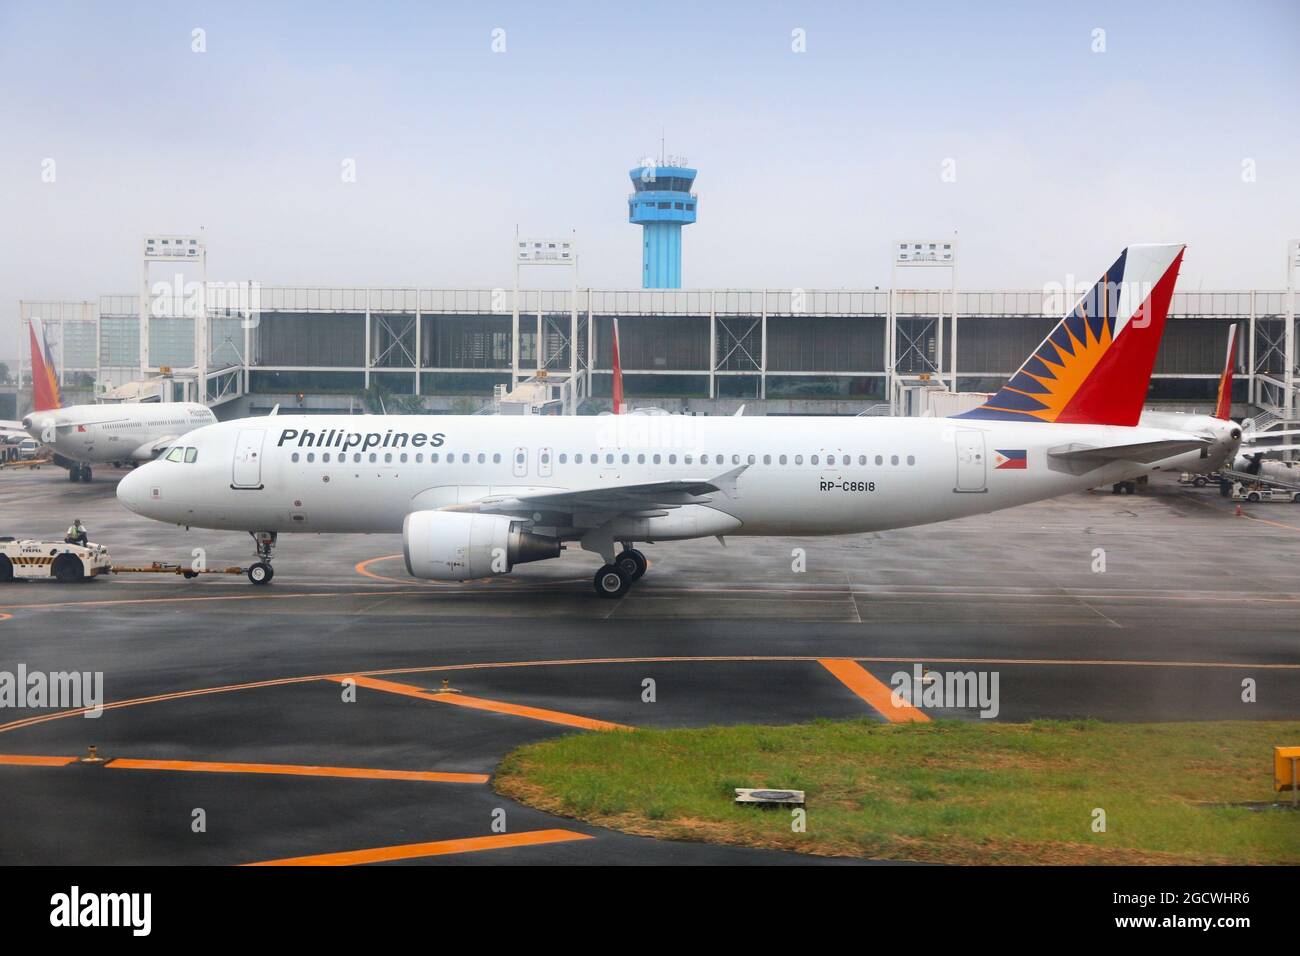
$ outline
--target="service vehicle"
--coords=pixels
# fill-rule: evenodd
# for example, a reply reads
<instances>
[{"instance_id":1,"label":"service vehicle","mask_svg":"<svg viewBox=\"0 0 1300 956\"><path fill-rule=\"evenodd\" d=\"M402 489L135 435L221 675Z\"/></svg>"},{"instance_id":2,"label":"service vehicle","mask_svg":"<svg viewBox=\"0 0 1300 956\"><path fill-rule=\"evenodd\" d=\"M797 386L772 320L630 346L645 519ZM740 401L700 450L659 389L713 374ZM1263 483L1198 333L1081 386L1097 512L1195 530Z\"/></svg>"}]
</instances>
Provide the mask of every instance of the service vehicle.
<instances>
[{"instance_id":1,"label":"service vehicle","mask_svg":"<svg viewBox=\"0 0 1300 956\"><path fill-rule=\"evenodd\" d=\"M90 579L113 570L108 548L91 542L84 546L62 542L53 542L0 536L0 582L37 579L54 579L62 583L73 583Z\"/></svg>"}]
</instances>

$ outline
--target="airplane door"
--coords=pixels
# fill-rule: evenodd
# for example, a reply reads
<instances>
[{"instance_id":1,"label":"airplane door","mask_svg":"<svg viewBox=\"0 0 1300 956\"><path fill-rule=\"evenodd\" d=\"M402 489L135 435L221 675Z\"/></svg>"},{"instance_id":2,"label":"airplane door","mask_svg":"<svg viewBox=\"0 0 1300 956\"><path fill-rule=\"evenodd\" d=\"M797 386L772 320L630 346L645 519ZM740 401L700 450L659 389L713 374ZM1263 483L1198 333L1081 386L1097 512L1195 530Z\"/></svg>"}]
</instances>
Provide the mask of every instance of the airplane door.
<instances>
[{"instance_id":1,"label":"airplane door","mask_svg":"<svg viewBox=\"0 0 1300 956\"><path fill-rule=\"evenodd\" d=\"M527 449L520 447L514 449L512 461L512 472L515 477L525 477L527 473Z\"/></svg>"},{"instance_id":2,"label":"airplane door","mask_svg":"<svg viewBox=\"0 0 1300 956\"><path fill-rule=\"evenodd\" d=\"M956 492L977 493L986 491L986 456L983 432L976 430L960 429L956 431L955 440L957 463Z\"/></svg>"},{"instance_id":3,"label":"airplane door","mask_svg":"<svg viewBox=\"0 0 1300 956\"><path fill-rule=\"evenodd\" d=\"M265 433L264 429L243 429L238 432L234 456L232 480L232 488L261 488L261 462L263 443Z\"/></svg>"},{"instance_id":4,"label":"airplane door","mask_svg":"<svg viewBox=\"0 0 1300 956\"><path fill-rule=\"evenodd\" d=\"M551 477L553 468L552 457L552 450L548 447L539 448L538 457L538 473L539 477Z\"/></svg>"}]
</instances>

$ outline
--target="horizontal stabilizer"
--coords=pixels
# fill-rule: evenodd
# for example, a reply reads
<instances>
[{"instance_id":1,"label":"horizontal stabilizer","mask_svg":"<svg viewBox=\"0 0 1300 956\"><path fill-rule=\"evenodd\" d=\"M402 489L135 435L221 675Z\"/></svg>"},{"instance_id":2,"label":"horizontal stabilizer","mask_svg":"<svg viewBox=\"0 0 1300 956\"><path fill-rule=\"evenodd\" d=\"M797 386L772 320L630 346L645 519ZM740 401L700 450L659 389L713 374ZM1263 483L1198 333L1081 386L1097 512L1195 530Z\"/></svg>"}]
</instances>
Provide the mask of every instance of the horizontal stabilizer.
<instances>
[{"instance_id":1,"label":"horizontal stabilizer","mask_svg":"<svg viewBox=\"0 0 1300 956\"><path fill-rule=\"evenodd\" d=\"M1210 440L1190 436L1184 439L1169 439L1104 446L1090 446L1079 443L1071 443L1048 450L1048 457L1063 464L1073 473L1081 474L1109 463L1119 461L1133 462L1147 464L1176 455L1205 448L1211 444Z\"/></svg>"}]
</instances>

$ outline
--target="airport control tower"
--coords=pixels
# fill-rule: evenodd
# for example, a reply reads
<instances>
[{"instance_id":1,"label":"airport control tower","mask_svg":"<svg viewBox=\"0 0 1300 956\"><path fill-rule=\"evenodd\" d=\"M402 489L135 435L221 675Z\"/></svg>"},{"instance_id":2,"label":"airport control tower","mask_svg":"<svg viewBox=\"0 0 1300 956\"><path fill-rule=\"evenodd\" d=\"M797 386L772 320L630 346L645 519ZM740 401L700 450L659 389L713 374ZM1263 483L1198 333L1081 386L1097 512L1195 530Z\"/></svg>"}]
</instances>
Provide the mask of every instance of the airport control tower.
<instances>
[{"instance_id":1,"label":"airport control tower","mask_svg":"<svg viewBox=\"0 0 1300 956\"><path fill-rule=\"evenodd\" d=\"M644 164L629 171L635 190L629 197L629 221L643 227L642 288L681 288L681 234L683 225L696 222L697 197L691 191L697 170L687 167L684 160L675 157L652 164Z\"/></svg>"}]
</instances>

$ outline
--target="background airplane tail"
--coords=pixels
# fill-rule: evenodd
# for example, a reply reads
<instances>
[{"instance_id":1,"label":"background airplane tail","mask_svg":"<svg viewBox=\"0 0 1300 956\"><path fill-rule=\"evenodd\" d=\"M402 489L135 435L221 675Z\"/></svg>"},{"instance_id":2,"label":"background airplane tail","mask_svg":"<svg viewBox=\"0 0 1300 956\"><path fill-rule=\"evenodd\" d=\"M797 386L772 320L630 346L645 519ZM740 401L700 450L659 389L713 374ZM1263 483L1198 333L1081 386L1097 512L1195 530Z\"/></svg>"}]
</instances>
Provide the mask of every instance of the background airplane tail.
<instances>
[{"instance_id":1,"label":"background airplane tail","mask_svg":"<svg viewBox=\"0 0 1300 956\"><path fill-rule=\"evenodd\" d=\"M1131 245L1058 324L1003 388L984 405L955 417L967 419L1136 426L1145 399L1185 246L1178 244Z\"/></svg>"},{"instance_id":2,"label":"background airplane tail","mask_svg":"<svg viewBox=\"0 0 1300 956\"><path fill-rule=\"evenodd\" d=\"M615 316L612 323L613 332L612 339L612 366L613 372L612 381L613 414L618 415L625 414L625 405L621 364L618 320Z\"/></svg>"},{"instance_id":3,"label":"background airplane tail","mask_svg":"<svg viewBox=\"0 0 1300 956\"><path fill-rule=\"evenodd\" d=\"M1230 420L1230 416L1232 400L1232 385L1237 353L1237 340L1238 326L1235 324L1230 327L1228 341L1227 353L1223 370L1221 375L1214 417L1226 421Z\"/></svg>"},{"instance_id":4,"label":"background airplane tail","mask_svg":"<svg viewBox=\"0 0 1300 956\"><path fill-rule=\"evenodd\" d=\"M42 321L38 318L31 318L29 324L33 397L33 411L44 411L61 408L62 402L54 359Z\"/></svg>"}]
</instances>

